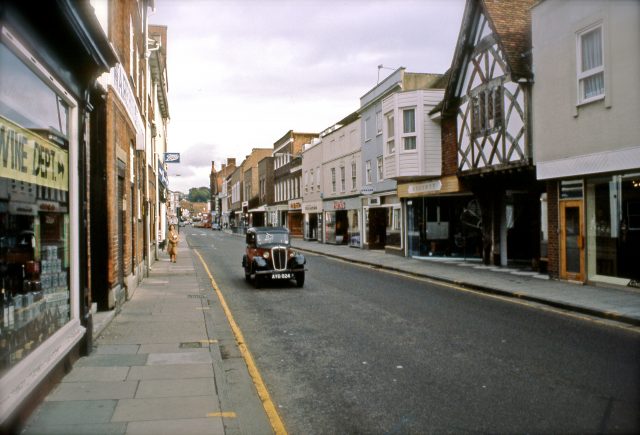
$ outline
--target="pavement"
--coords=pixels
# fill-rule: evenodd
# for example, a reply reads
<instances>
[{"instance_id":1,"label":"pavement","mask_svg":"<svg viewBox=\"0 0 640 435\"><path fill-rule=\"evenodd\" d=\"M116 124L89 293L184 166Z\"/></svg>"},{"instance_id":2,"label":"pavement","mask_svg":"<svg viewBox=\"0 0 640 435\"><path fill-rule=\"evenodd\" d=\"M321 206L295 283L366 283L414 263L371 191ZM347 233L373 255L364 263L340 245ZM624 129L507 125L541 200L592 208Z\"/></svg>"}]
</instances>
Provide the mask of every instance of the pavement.
<instances>
[{"instance_id":1,"label":"pavement","mask_svg":"<svg viewBox=\"0 0 640 435\"><path fill-rule=\"evenodd\" d=\"M94 314L94 350L91 355L79 359L69 372L34 412L24 428L24 434L245 434L274 433L237 346L232 330L199 260L183 240L179 247L177 264L171 263L163 251L151 271L118 313L114 311ZM550 279L546 276L523 270L484 266L478 262L461 259L407 258L378 251L293 239L291 244L301 251L324 255L367 266L440 281L473 290L522 299L637 326L640 326L640 289L581 285ZM309 268L314 269L311 258Z\"/></svg>"},{"instance_id":2,"label":"pavement","mask_svg":"<svg viewBox=\"0 0 640 435\"><path fill-rule=\"evenodd\" d=\"M68 373L31 415L21 433L30 434L272 434L273 430L244 361L240 356L232 330L208 278L198 258L184 240L179 244L177 263L171 263L166 253L161 252L148 277L144 279L118 313L113 311L94 314L94 352L76 362Z\"/></svg>"}]
</instances>

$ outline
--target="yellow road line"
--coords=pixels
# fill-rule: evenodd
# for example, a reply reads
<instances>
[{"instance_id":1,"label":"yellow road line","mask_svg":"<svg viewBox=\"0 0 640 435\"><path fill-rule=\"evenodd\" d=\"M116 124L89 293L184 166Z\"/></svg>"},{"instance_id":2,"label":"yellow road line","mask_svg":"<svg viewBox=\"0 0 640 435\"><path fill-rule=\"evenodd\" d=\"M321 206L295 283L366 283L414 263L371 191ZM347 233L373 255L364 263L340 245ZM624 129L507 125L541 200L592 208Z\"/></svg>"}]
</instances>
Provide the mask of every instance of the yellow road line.
<instances>
[{"instance_id":1,"label":"yellow road line","mask_svg":"<svg viewBox=\"0 0 640 435\"><path fill-rule=\"evenodd\" d=\"M244 337L231 312L222 293L212 275L208 267L198 250L194 249L210 279L212 286L216 293L233 332L239 349L245 361L250 375L252 379L275 434L280 435L286 435L287 432L283 423L272 400L260 373L246 344Z\"/></svg>"}]
</instances>

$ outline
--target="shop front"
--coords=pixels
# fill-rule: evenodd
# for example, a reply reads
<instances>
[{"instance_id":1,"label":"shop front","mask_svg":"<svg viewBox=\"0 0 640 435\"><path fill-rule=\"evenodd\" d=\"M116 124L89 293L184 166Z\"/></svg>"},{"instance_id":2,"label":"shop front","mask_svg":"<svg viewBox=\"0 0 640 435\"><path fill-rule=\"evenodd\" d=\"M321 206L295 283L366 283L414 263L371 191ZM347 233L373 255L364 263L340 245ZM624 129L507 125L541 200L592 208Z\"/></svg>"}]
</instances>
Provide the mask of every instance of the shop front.
<instances>
[{"instance_id":1,"label":"shop front","mask_svg":"<svg viewBox=\"0 0 640 435\"><path fill-rule=\"evenodd\" d=\"M481 258L482 250L482 221L480 208L476 199L468 192L462 191L456 176L448 176L441 179L398 184L398 193L403 202L406 212L406 255L412 257L456 257L465 259L472 258Z\"/></svg>"},{"instance_id":2,"label":"shop front","mask_svg":"<svg viewBox=\"0 0 640 435\"><path fill-rule=\"evenodd\" d=\"M635 287L640 287L640 271L638 259L640 255L640 172L631 172L584 179L586 202L586 239L587 275L589 280ZM569 220L565 215L565 223Z\"/></svg>"},{"instance_id":3,"label":"shop front","mask_svg":"<svg viewBox=\"0 0 640 435\"><path fill-rule=\"evenodd\" d=\"M317 201L315 202L307 202L302 204L302 211L304 222L304 239L312 241L322 241L322 202Z\"/></svg>"},{"instance_id":4,"label":"shop front","mask_svg":"<svg viewBox=\"0 0 640 435\"><path fill-rule=\"evenodd\" d=\"M361 202L359 197L356 198L342 198L325 201L323 205L324 211L324 227L325 237L324 242L329 244L348 245L354 247L361 247L360 230L360 208Z\"/></svg>"},{"instance_id":5,"label":"shop front","mask_svg":"<svg viewBox=\"0 0 640 435\"><path fill-rule=\"evenodd\" d=\"M287 227L289 229L291 237L303 237L303 222L302 207L302 203L300 199L296 199L288 201L288 212L286 217Z\"/></svg>"},{"instance_id":6,"label":"shop front","mask_svg":"<svg viewBox=\"0 0 640 435\"><path fill-rule=\"evenodd\" d=\"M67 2L38 4L37 15L57 22L55 31L38 20L29 9L34 5L9 4L0 11L0 305L0 432L13 432L28 413L27 399L41 395L35 390L49 388L65 361L73 361L82 352L86 352L91 339L90 295L88 291L87 232L80 211L86 200L87 161L85 152L90 89L101 70L105 72L115 59L99 29L83 21L87 12L78 4ZM88 39L93 43L91 50L84 44ZM99 46L106 52L94 52Z\"/></svg>"},{"instance_id":7,"label":"shop front","mask_svg":"<svg viewBox=\"0 0 640 435\"><path fill-rule=\"evenodd\" d=\"M581 179L561 181L558 185L559 252L559 274L562 279L581 281L589 280L603 283L635 287L640 287L640 270L638 266L638 246L640 246L640 172L630 172L611 175L605 175Z\"/></svg>"},{"instance_id":8,"label":"shop front","mask_svg":"<svg viewBox=\"0 0 640 435\"><path fill-rule=\"evenodd\" d=\"M257 207L249 210L249 216L250 226L256 227L265 226L266 220L266 208L263 204L263 206Z\"/></svg>"},{"instance_id":9,"label":"shop front","mask_svg":"<svg viewBox=\"0 0 640 435\"><path fill-rule=\"evenodd\" d=\"M364 222L363 229L364 229L363 246L366 249L383 249L388 253L403 255L402 224L402 211L400 201L397 195L395 194L377 195L369 196L362 198Z\"/></svg>"}]
</instances>

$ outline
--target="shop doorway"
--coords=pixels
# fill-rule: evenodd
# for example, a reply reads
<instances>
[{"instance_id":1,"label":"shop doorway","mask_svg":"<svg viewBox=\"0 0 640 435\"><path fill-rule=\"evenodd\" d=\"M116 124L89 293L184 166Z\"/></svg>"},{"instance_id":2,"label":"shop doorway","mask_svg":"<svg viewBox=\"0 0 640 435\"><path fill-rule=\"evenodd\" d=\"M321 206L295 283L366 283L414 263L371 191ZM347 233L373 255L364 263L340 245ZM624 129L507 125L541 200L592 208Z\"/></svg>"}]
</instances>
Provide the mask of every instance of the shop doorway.
<instances>
[{"instance_id":1,"label":"shop doorway","mask_svg":"<svg viewBox=\"0 0 640 435\"><path fill-rule=\"evenodd\" d=\"M288 213L288 226L291 236L296 237L303 237L303 214L295 212L293 213Z\"/></svg>"},{"instance_id":2,"label":"shop doorway","mask_svg":"<svg viewBox=\"0 0 640 435\"><path fill-rule=\"evenodd\" d=\"M125 185L124 172L121 177L120 172L117 179L118 201L117 213L118 215L116 220L117 224L117 245L118 249L115 249L117 260L117 285L124 287L124 271L125 267L124 258L124 248L125 244L124 235L124 230L126 227L126 214L124 209L126 200L125 195Z\"/></svg>"},{"instance_id":3,"label":"shop doorway","mask_svg":"<svg viewBox=\"0 0 640 435\"><path fill-rule=\"evenodd\" d=\"M388 211L386 207L380 207L378 208L368 208L368 215L367 242L369 249L384 249L386 244L386 234L388 215Z\"/></svg>"},{"instance_id":4,"label":"shop doorway","mask_svg":"<svg viewBox=\"0 0 640 435\"><path fill-rule=\"evenodd\" d=\"M584 232L583 202L579 200L571 201L560 201L560 277L563 279L584 282L585 273Z\"/></svg>"}]
</instances>

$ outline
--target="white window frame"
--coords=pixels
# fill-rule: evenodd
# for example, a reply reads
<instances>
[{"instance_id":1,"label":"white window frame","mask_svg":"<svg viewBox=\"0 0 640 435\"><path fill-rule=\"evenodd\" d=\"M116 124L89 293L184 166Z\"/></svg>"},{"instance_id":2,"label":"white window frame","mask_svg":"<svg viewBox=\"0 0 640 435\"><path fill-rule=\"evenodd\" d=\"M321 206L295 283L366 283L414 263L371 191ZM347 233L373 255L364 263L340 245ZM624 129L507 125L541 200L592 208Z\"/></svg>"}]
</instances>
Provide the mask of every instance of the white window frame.
<instances>
[{"instance_id":1,"label":"white window frame","mask_svg":"<svg viewBox=\"0 0 640 435\"><path fill-rule=\"evenodd\" d=\"M352 186L352 190L355 190L357 185L357 164L354 160L351 164L351 170Z\"/></svg>"},{"instance_id":2,"label":"white window frame","mask_svg":"<svg viewBox=\"0 0 640 435\"><path fill-rule=\"evenodd\" d=\"M417 143L417 110L415 106L413 107L407 107L400 109L402 121L402 127L400 137L402 144L402 150L405 152L416 152L418 144ZM405 129L404 117L405 112L409 111L413 111L413 117L414 131L410 132L405 132L404 127ZM415 148L407 148L406 140L410 138L414 138Z\"/></svg>"},{"instance_id":3,"label":"white window frame","mask_svg":"<svg viewBox=\"0 0 640 435\"><path fill-rule=\"evenodd\" d=\"M370 135L370 130L371 118L370 116L365 118L364 123L365 142L367 142L371 140L372 138Z\"/></svg>"},{"instance_id":4,"label":"white window frame","mask_svg":"<svg viewBox=\"0 0 640 435\"><path fill-rule=\"evenodd\" d=\"M385 155L391 155L395 154L395 119L396 119L394 110L389 112L384 115L385 147ZM390 132L390 124L393 130Z\"/></svg>"},{"instance_id":5,"label":"white window frame","mask_svg":"<svg viewBox=\"0 0 640 435\"><path fill-rule=\"evenodd\" d=\"M371 169L371 160L367 160L366 163L366 170L365 174L366 180L365 179L366 184L372 184Z\"/></svg>"},{"instance_id":6,"label":"white window frame","mask_svg":"<svg viewBox=\"0 0 640 435\"><path fill-rule=\"evenodd\" d=\"M381 135L383 132L383 120L382 111L377 111L376 114L376 125L377 135Z\"/></svg>"},{"instance_id":7,"label":"white window frame","mask_svg":"<svg viewBox=\"0 0 640 435\"><path fill-rule=\"evenodd\" d=\"M336 191L336 172L335 168L331 168L331 178L332 192L335 193Z\"/></svg>"},{"instance_id":8,"label":"white window frame","mask_svg":"<svg viewBox=\"0 0 640 435\"><path fill-rule=\"evenodd\" d=\"M576 37L576 53L577 57L576 62L577 86L577 104L580 105L604 99L606 92L605 50L604 35L604 26L602 20L595 23L577 32ZM586 35L599 29L600 33L602 54L601 65L583 72L582 70L582 38ZM603 75L602 81L603 81L602 93L588 98L583 98L584 92L584 81L599 74Z\"/></svg>"},{"instance_id":9,"label":"white window frame","mask_svg":"<svg viewBox=\"0 0 640 435\"><path fill-rule=\"evenodd\" d=\"M345 192L346 188L346 171L345 166L340 166L341 188L341 192Z\"/></svg>"},{"instance_id":10,"label":"white window frame","mask_svg":"<svg viewBox=\"0 0 640 435\"><path fill-rule=\"evenodd\" d=\"M383 156L378 156L377 159L377 177L378 181L380 181L384 180L384 171Z\"/></svg>"}]
</instances>

